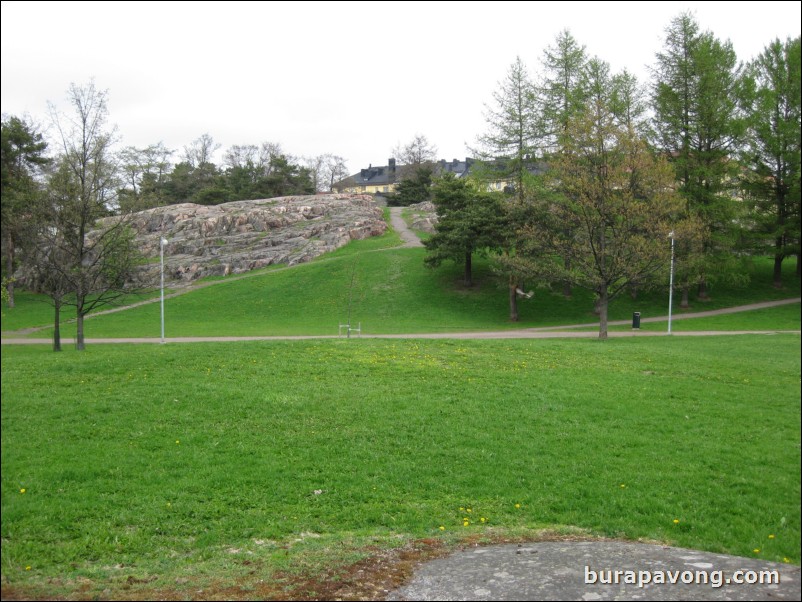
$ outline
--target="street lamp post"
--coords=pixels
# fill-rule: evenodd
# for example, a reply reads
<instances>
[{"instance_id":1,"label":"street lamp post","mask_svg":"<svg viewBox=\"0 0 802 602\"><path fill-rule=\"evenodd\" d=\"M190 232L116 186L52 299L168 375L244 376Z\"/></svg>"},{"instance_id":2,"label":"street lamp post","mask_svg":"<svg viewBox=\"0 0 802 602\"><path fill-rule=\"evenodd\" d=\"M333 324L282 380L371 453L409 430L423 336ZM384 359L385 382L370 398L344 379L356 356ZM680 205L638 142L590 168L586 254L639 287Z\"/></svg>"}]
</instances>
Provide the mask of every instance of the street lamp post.
<instances>
[{"instance_id":1,"label":"street lamp post","mask_svg":"<svg viewBox=\"0 0 802 602\"><path fill-rule=\"evenodd\" d=\"M671 335L672 318L673 296L673 286L674 264L674 230L668 234L671 240L671 253L670 276L669 304L668 315L668 334Z\"/></svg>"},{"instance_id":2,"label":"street lamp post","mask_svg":"<svg viewBox=\"0 0 802 602\"><path fill-rule=\"evenodd\" d=\"M161 304L161 344L165 343L165 331L164 308L164 245L168 243L164 238L160 238L160 274Z\"/></svg>"}]
</instances>

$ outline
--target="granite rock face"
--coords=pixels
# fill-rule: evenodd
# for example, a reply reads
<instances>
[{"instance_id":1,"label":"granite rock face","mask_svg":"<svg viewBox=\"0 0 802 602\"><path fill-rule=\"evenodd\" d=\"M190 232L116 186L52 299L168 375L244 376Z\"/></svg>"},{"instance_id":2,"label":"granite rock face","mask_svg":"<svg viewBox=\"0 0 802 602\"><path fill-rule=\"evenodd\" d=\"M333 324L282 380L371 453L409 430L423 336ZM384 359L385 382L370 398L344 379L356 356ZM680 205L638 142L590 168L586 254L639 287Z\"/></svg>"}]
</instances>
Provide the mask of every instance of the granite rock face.
<instances>
[{"instance_id":1,"label":"granite rock face","mask_svg":"<svg viewBox=\"0 0 802 602\"><path fill-rule=\"evenodd\" d=\"M167 240L164 251L165 279L173 284L187 283L201 277L242 273L274 264L292 265L308 261L324 253L335 250L351 241L383 234L387 227L382 211L369 195L328 194L230 202L214 206L185 203L147 210L134 214L132 224L145 257L158 259L160 238ZM147 280L158 280L159 264L152 262L143 269Z\"/></svg>"},{"instance_id":2,"label":"granite rock face","mask_svg":"<svg viewBox=\"0 0 802 602\"><path fill-rule=\"evenodd\" d=\"M433 234L435 230L438 220L435 206L431 201L410 205L409 208L411 215L411 220L410 227L415 230L418 230Z\"/></svg>"}]
</instances>

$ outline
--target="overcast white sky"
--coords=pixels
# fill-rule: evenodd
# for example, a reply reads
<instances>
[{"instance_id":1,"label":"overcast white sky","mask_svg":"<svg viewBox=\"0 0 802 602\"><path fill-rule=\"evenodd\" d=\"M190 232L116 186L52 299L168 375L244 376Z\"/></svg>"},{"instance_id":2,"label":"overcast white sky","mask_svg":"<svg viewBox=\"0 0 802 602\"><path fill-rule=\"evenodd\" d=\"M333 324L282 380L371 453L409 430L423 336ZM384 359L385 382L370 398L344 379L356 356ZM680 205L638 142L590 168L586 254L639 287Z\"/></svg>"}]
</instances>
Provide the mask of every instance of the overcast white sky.
<instances>
[{"instance_id":1,"label":"overcast white sky","mask_svg":"<svg viewBox=\"0 0 802 602\"><path fill-rule=\"evenodd\" d=\"M84 84L94 78L97 87L110 90L110 122L117 125L123 144L141 147L161 141L169 148L179 150L206 132L223 146L278 141L287 152L300 157L330 152L344 156L352 173L369 164L386 164L393 148L419 133L427 136L443 159L463 158L484 128L483 107L517 55L535 75L544 52L561 30L567 28L589 53L609 62L614 72L626 67L645 81L670 19L689 9L701 26L722 39L730 39L741 61L754 57L773 39L800 35L800 2L212 2L2 2L2 115L29 115L44 124L48 100L63 109L69 83Z\"/></svg>"}]
</instances>

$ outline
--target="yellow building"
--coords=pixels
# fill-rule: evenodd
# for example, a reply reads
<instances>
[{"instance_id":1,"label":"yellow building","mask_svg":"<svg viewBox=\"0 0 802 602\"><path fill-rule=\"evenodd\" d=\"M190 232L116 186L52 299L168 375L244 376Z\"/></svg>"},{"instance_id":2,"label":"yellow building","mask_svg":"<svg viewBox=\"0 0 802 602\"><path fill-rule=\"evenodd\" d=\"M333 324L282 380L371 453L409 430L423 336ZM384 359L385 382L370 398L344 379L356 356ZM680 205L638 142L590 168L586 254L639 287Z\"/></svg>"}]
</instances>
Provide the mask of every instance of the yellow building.
<instances>
[{"instance_id":1,"label":"yellow building","mask_svg":"<svg viewBox=\"0 0 802 602\"><path fill-rule=\"evenodd\" d=\"M390 158L387 166L374 167L371 165L367 168L362 170L358 173L336 183L331 187L334 191L339 193L372 194L381 194L393 192L400 175L401 169L397 168L395 158Z\"/></svg>"}]
</instances>

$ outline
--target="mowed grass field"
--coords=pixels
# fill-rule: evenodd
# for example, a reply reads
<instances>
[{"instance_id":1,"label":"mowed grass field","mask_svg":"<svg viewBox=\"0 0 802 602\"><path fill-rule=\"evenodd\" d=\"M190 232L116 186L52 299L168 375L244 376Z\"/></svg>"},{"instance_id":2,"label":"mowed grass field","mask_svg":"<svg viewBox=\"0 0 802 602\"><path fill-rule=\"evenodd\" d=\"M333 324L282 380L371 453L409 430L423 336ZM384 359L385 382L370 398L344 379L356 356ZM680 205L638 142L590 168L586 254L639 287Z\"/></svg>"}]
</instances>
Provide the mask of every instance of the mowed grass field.
<instances>
[{"instance_id":1,"label":"mowed grass field","mask_svg":"<svg viewBox=\"0 0 802 602\"><path fill-rule=\"evenodd\" d=\"M5 346L2 355L2 566L4 595L105 597L179 590L189 597L210 586L245 587L243 597L267 595L255 583L274 583L284 571L314 574L423 537L452 542L468 537L536 536L544 527L562 533L664 542L679 546L795 563L800 560L800 373L798 335L732 337L589 340L492 341L352 340L246 342L156 346L106 345L54 355L46 346Z\"/></svg>"},{"instance_id":2,"label":"mowed grass field","mask_svg":"<svg viewBox=\"0 0 802 602\"><path fill-rule=\"evenodd\" d=\"M353 564L397 549L558 536L641 540L796 564L800 562L800 336L796 334L591 340L394 340L352 339L151 345L91 344L85 352L52 353L47 345L2 347L2 584L3 598L157 599L322 598L333 590L315 588L345 578ZM421 249L384 249L397 242L390 236L354 244L312 263L199 288L167 301L167 337L302 334L334 334L349 314L368 333L473 331L594 322L591 297L578 289L570 300L543 288L521 306L521 323L507 321L506 293L495 285L487 261L477 260L477 287L461 288L459 265L426 270ZM693 300L691 312L799 296L799 283L789 262L785 290L772 289L768 262L757 261L748 287L714 286L710 303ZM800 330L799 303L784 307L675 322L675 330ZM86 320L86 337L159 336L159 305L153 304ZM22 293L14 310L3 308L3 332L48 324L52 309ZM611 320L665 315L666 294L660 291L622 299L611 306ZM72 336L75 328L65 323L62 335Z\"/></svg>"}]
</instances>

